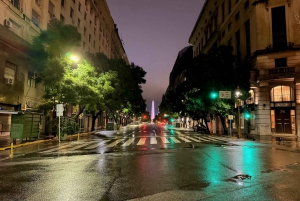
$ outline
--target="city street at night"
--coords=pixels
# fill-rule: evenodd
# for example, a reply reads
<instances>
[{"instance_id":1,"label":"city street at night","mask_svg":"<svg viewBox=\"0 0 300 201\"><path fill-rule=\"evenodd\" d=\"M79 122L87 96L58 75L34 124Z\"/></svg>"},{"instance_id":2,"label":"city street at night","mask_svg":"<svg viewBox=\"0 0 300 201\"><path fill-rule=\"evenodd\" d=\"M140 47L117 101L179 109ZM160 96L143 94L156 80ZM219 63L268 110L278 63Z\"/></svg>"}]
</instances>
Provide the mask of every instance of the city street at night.
<instances>
[{"instance_id":1,"label":"city street at night","mask_svg":"<svg viewBox=\"0 0 300 201\"><path fill-rule=\"evenodd\" d=\"M234 200L296 200L299 195L297 185L300 172L299 148L293 143L281 144L277 143L253 141L245 139L229 138L224 136L201 134L185 128L177 128L147 124L126 126L118 131L103 131L77 141L58 142L52 141L16 148L14 158L2 158L0 169L1 200Z\"/></svg>"}]
</instances>

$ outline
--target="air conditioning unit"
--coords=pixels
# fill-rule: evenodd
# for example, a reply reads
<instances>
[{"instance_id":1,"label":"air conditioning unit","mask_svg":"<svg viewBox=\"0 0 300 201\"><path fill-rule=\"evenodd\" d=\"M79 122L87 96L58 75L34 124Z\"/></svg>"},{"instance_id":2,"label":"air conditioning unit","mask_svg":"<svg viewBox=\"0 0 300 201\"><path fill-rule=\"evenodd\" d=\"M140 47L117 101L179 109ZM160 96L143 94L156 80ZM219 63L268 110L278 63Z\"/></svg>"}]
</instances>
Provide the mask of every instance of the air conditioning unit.
<instances>
[{"instance_id":1,"label":"air conditioning unit","mask_svg":"<svg viewBox=\"0 0 300 201\"><path fill-rule=\"evenodd\" d=\"M27 109L27 105L25 104L21 104L21 110L25 111Z\"/></svg>"},{"instance_id":2,"label":"air conditioning unit","mask_svg":"<svg viewBox=\"0 0 300 201\"><path fill-rule=\"evenodd\" d=\"M14 81L14 80L9 78L5 78L5 84L13 85Z\"/></svg>"},{"instance_id":3,"label":"air conditioning unit","mask_svg":"<svg viewBox=\"0 0 300 201\"><path fill-rule=\"evenodd\" d=\"M38 77L38 73L36 72L28 72L28 77L34 79Z\"/></svg>"},{"instance_id":4,"label":"air conditioning unit","mask_svg":"<svg viewBox=\"0 0 300 201\"><path fill-rule=\"evenodd\" d=\"M10 20L9 19L5 19L4 21L4 25L9 28L12 27L12 24Z\"/></svg>"}]
</instances>

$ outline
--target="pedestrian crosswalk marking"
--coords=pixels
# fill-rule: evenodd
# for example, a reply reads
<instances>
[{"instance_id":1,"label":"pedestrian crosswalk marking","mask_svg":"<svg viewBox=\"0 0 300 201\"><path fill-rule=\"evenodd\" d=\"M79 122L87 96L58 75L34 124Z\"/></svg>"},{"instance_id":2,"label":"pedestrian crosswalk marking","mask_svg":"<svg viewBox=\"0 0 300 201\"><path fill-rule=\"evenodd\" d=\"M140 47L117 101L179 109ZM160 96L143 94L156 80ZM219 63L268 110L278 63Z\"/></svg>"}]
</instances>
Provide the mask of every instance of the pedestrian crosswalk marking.
<instances>
[{"instance_id":1,"label":"pedestrian crosswalk marking","mask_svg":"<svg viewBox=\"0 0 300 201\"><path fill-rule=\"evenodd\" d=\"M202 137L194 136L195 138L200 139L203 141L208 142L210 141L208 140L207 139Z\"/></svg>"},{"instance_id":2,"label":"pedestrian crosswalk marking","mask_svg":"<svg viewBox=\"0 0 300 201\"><path fill-rule=\"evenodd\" d=\"M104 144L107 142L112 141L110 140L106 140L102 141L99 143L94 144L85 148L87 150L95 149L95 148Z\"/></svg>"},{"instance_id":3,"label":"pedestrian crosswalk marking","mask_svg":"<svg viewBox=\"0 0 300 201\"><path fill-rule=\"evenodd\" d=\"M156 138L152 137L151 139L150 137L150 144L157 144L157 142Z\"/></svg>"},{"instance_id":4,"label":"pedestrian crosswalk marking","mask_svg":"<svg viewBox=\"0 0 300 201\"><path fill-rule=\"evenodd\" d=\"M182 143L174 137L170 137L171 140L176 143Z\"/></svg>"},{"instance_id":5,"label":"pedestrian crosswalk marking","mask_svg":"<svg viewBox=\"0 0 300 201\"><path fill-rule=\"evenodd\" d=\"M79 144L70 148L67 149L69 150L74 150L79 149L86 146L91 144L95 142L89 142L86 144L87 143L81 144Z\"/></svg>"},{"instance_id":6,"label":"pedestrian crosswalk marking","mask_svg":"<svg viewBox=\"0 0 300 201\"><path fill-rule=\"evenodd\" d=\"M186 139L183 137L177 137L180 139L184 141L185 142L192 142L190 140Z\"/></svg>"},{"instance_id":7,"label":"pedestrian crosswalk marking","mask_svg":"<svg viewBox=\"0 0 300 201\"><path fill-rule=\"evenodd\" d=\"M201 142L203 140L198 140L192 137L188 136L185 137L196 142Z\"/></svg>"},{"instance_id":8,"label":"pedestrian crosswalk marking","mask_svg":"<svg viewBox=\"0 0 300 201\"><path fill-rule=\"evenodd\" d=\"M74 145L74 143L70 144L60 146L50 149L49 149L45 151L42 152L45 153L55 151L69 147Z\"/></svg>"},{"instance_id":9,"label":"pedestrian crosswalk marking","mask_svg":"<svg viewBox=\"0 0 300 201\"><path fill-rule=\"evenodd\" d=\"M137 145L144 145L146 141L146 138L141 138L138 143Z\"/></svg>"},{"instance_id":10,"label":"pedestrian crosswalk marking","mask_svg":"<svg viewBox=\"0 0 300 201\"><path fill-rule=\"evenodd\" d=\"M166 144L169 143L170 143L165 137L161 137L162 142Z\"/></svg>"},{"instance_id":11,"label":"pedestrian crosswalk marking","mask_svg":"<svg viewBox=\"0 0 300 201\"><path fill-rule=\"evenodd\" d=\"M86 150L91 150L101 146L101 148L112 148L120 144L122 144L119 146L128 147L133 144L140 145L146 145L146 142L151 145L155 145L159 143L165 144L172 143L187 143L198 142L196 143L205 142L215 142L230 143L225 139L221 137L204 135L189 135L179 134L175 137L173 136L157 137L152 136L150 137L142 137L122 139L116 139L118 138L112 139L108 139L100 141L101 140L94 141L96 140L90 141L78 141L65 144L61 144L53 148L53 147L47 150L39 152L41 153L58 152L66 150L67 151L72 151L81 149ZM150 141L147 141L147 138L150 138ZM158 138L162 139L158 141L157 138ZM138 139L137 144L136 142Z\"/></svg>"},{"instance_id":12,"label":"pedestrian crosswalk marking","mask_svg":"<svg viewBox=\"0 0 300 201\"><path fill-rule=\"evenodd\" d=\"M107 145L107 147L114 147L115 146L122 141L123 141L123 139L120 139L116 140L117 141L110 143L112 144Z\"/></svg>"},{"instance_id":13,"label":"pedestrian crosswalk marking","mask_svg":"<svg viewBox=\"0 0 300 201\"><path fill-rule=\"evenodd\" d=\"M128 146L133 143L135 138L130 138L132 139L128 139L122 146Z\"/></svg>"}]
</instances>

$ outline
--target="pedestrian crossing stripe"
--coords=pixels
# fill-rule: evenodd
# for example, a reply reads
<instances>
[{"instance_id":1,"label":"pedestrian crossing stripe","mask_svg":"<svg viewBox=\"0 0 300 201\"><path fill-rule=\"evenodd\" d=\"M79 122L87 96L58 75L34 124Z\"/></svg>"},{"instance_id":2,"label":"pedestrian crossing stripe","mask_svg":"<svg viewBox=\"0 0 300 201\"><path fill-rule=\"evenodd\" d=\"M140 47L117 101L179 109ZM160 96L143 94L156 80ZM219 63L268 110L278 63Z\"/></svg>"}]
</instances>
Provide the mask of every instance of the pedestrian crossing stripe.
<instances>
[{"instance_id":1,"label":"pedestrian crossing stripe","mask_svg":"<svg viewBox=\"0 0 300 201\"><path fill-rule=\"evenodd\" d=\"M65 145L61 145L61 144L55 147L41 152L42 153L48 153L53 152L60 151L64 149L71 151L77 150L82 148L85 150L92 150L98 147L107 148L112 148L120 144L120 146L127 147L134 144L135 140L139 139L136 145L141 146L145 145L149 138L143 137L139 138L130 138L125 140L123 139L108 139L100 141L94 141L96 140L83 142L81 141L73 142ZM225 143L229 143L222 138L207 136L191 136L180 134L179 133L178 137L150 137L150 144L153 145L157 145L158 143L157 138L160 138L162 144L179 143L187 143L198 142L196 143L205 142L215 142L219 141Z\"/></svg>"},{"instance_id":2,"label":"pedestrian crossing stripe","mask_svg":"<svg viewBox=\"0 0 300 201\"><path fill-rule=\"evenodd\" d=\"M95 149L96 148L106 143L107 142L112 141L110 140L106 140L102 141L99 143L94 144L85 148L87 150Z\"/></svg>"}]
</instances>

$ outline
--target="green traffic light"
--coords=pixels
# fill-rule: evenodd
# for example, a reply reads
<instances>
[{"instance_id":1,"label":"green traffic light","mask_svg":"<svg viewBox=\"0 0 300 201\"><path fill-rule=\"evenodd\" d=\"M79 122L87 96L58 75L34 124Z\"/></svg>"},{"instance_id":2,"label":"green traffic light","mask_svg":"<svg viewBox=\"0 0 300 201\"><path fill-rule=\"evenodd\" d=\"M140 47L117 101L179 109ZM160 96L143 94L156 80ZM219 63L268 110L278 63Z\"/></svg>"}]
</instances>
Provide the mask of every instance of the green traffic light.
<instances>
[{"instance_id":1,"label":"green traffic light","mask_svg":"<svg viewBox=\"0 0 300 201\"><path fill-rule=\"evenodd\" d=\"M246 113L244 114L245 118L249 119L251 116L251 114L250 113Z\"/></svg>"},{"instance_id":2,"label":"green traffic light","mask_svg":"<svg viewBox=\"0 0 300 201\"><path fill-rule=\"evenodd\" d=\"M210 95L211 100L212 99L216 99L218 96L217 92L211 92Z\"/></svg>"}]
</instances>

